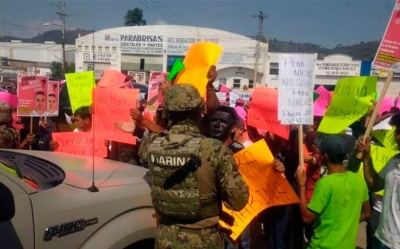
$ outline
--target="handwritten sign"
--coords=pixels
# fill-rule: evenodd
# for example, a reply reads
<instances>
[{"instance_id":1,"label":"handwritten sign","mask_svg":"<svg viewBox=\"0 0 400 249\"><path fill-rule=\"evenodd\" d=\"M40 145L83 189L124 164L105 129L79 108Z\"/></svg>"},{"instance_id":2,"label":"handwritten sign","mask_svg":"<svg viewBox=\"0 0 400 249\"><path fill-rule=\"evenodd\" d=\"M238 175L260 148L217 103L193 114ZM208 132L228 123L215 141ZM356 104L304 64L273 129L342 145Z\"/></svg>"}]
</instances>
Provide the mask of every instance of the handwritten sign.
<instances>
[{"instance_id":1,"label":"handwritten sign","mask_svg":"<svg viewBox=\"0 0 400 249\"><path fill-rule=\"evenodd\" d=\"M323 117L331 101L332 96L331 95L329 91L322 85L321 85L314 91L319 95L318 98L315 100L314 105L314 116Z\"/></svg>"},{"instance_id":2,"label":"handwritten sign","mask_svg":"<svg viewBox=\"0 0 400 249\"><path fill-rule=\"evenodd\" d=\"M0 101L6 102L7 103L14 108L16 108L18 104L18 99L16 94L12 94L7 92L0 92Z\"/></svg>"},{"instance_id":3,"label":"handwritten sign","mask_svg":"<svg viewBox=\"0 0 400 249\"><path fill-rule=\"evenodd\" d=\"M199 42L191 45L185 57L184 62L185 67L178 75L175 81L176 84L186 83L191 84L197 88L201 96L204 96L206 86L208 81L207 76L210 66L215 65L218 61L223 49L221 46L214 43L208 42Z\"/></svg>"},{"instance_id":4,"label":"handwritten sign","mask_svg":"<svg viewBox=\"0 0 400 249\"><path fill-rule=\"evenodd\" d=\"M159 87L162 82L164 82L165 79L168 73L155 71L150 71L149 85L148 89L147 108L150 112L151 111L155 112L158 107L163 101L163 96L161 92Z\"/></svg>"},{"instance_id":5,"label":"handwritten sign","mask_svg":"<svg viewBox=\"0 0 400 249\"><path fill-rule=\"evenodd\" d=\"M267 208L275 206L291 204L300 202L298 198L291 186L287 181L283 174L276 172L272 166L273 157L269 149L264 140L261 140L235 154L234 158L238 166L239 171L247 185L250 193L248 203L242 210L237 212L229 210L223 205L223 210L234 218L234 223L232 227L220 220L220 225L230 229L233 233L229 236L235 241L247 225L262 211Z\"/></svg>"},{"instance_id":6,"label":"handwritten sign","mask_svg":"<svg viewBox=\"0 0 400 249\"><path fill-rule=\"evenodd\" d=\"M398 146L394 136L395 128L394 126L392 129L388 130L374 130L371 132L372 136L378 140L384 147L389 149L396 150L398 149Z\"/></svg>"},{"instance_id":7,"label":"handwritten sign","mask_svg":"<svg viewBox=\"0 0 400 249\"><path fill-rule=\"evenodd\" d=\"M18 74L17 85L17 94L18 98L17 115L20 116L47 116L47 96L48 84L49 78L44 76L35 76L24 74Z\"/></svg>"},{"instance_id":8,"label":"handwritten sign","mask_svg":"<svg viewBox=\"0 0 400 249\"><path fill-rule=\"evenodd\" d=\"M251 96L252 100L250 103L250 108L248 112L247 119L248 125L263 130L268 131L281 137L287 139L289 138L290 126L286 125L282 125L278 119L278 90L264 86L258 86L253 92Z\"/></svg>"},{"instance_id":9,"label":"handwritten sign","mask_svg":"<svg viewBox=\"0 0 400 249\"><path fill-rule=\"evenodd\" d=\"M126 77L127 76L118 71L113 69L107 69L104 73L100 79L100 80L97 85L99 87L103 87L114 88L122 86L124 84Z\"/></svg>"},{"instance_id":10,"label":"handwritten sign","mask_svg":"<svg viewBox=\"0 0 400 249\"><path fill-rule=\"evenodd\" d=\"M347 127L367 113L368 109L372 104L376 90L377 78L372 76L364 77L348 77L340 79L336 85L332 101L321 122L318 131L323 133L334 134L339 133L346 129Z\"/></svg>"},{"instance_id":11,"label":"handwritten sign","mask_svg":"<svg viewBox=\"0 0 400 249\"><path fill-rule=\"evenodd\" d=\"M384 35L379 47L376 55L373 62L373 66L385 69L391 69L396 72L400 72L400 58L399 54L400 50L400 36L399 27L400 5L400 0L397 0L394 7L391 17L388 24Z\"/></svg>"},{"instance_id":12,"label":"handwritten sign","mask_svg":"<svg viewBox=\"0 0 400 249\"><path fill-rule=\"evenodd\" d=\"M90 132L66 132L54 133L53 131L52 136L53 140L58 142L59 145L55 151L56 152L84 156L94 156L103 158L107 156L107 149L104 143L104 139L93 139L93 134Z\"/></svg>"},{"instance_id":13,"label":"handwritten sign","mask_svg":"<svg viewBox=\"0 0 400 249\"><path fill-rule=\"evenodd\" d=\"M136 137L120 130L115 124L118 122L132 122L130 115L130 109L136 107L139 93L138 89L103 88L102 88L94 88L94 103L93 128L94 128L97 136L106 139L131 144L136 144Z\"/></svg>"},{"instance_id":14,"label":"handwritten sign","mask_svg":"<svg viewBox=\"0 0 400 249\"><path fill-rule=\"evenodd\" d=\"M396 150L393 150L379 146L373 145L371 145L371 152L370 150L373 166L375 170L375 171L379 173L387 164L390 160L392 158L396 155L400 153L400 151ZM362 164L359 170L359 174L363 175L363 166ZM382 196L383 196L384 191L382 190L378 192L376 192L376 193Z\"/></svg>"},{"instance_id":15,"label":"handwritten sign","mask_svg":"<svg viewBox=\"0 0 400 249\"><path fill-rule=\"evenodd\" d=\"M314 78L313 70L315 58L314 56L293 54L281 54L279 57L279 93L278 118L282 124L313 124L313 100Z\"/></svg>"},{"instance_id":16,"label":"handwritten sign","mask_svg":"<svg viewBox=\"0 0 400 249\"><path fill-rule=\"evenodd\" d=\"M72 73L66 74L66 78L69 96L71 104L72 112L73 112L77 109L82 106L90 106L92 103L92 91L95 86L94 75L93 71L87 71L89 72L84 72Z\"/></svg>"}]
</instances>

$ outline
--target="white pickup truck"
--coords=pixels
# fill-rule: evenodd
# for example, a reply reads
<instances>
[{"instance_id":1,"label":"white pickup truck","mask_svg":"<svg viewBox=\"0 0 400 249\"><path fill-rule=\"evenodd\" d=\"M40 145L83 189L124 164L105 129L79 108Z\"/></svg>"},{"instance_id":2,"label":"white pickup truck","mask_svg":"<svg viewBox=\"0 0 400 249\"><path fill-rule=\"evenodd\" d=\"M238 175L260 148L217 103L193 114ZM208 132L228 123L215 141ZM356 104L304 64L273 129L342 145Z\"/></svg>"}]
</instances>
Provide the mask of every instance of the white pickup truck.
<instances>
[{"instance_id":1,"label":"white pickup truck","mask_svg":"<svg viewBox=\"0 0 400 249\"><path fill-rule=\"evenodd\" d=\"M149 187L145 180L147 170L141 167L105 159L75 156L51 152L12 150L0 150L0 249L42 249L53 248L112 249L153 248L156 229L156 221L153 217L154 211L151 200ZM99 190L93 192L92 184Z\"/></svg>"}]
</instances>

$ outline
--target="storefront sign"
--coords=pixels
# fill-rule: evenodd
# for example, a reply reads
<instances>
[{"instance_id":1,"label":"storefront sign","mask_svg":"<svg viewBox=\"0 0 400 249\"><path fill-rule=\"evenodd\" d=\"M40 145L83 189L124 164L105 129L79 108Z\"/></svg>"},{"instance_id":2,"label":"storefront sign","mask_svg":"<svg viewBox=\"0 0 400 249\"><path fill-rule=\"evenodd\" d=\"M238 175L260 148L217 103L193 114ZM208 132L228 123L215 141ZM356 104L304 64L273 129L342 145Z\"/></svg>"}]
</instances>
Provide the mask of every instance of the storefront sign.
<instances>
[{"instance_id":1,"label":"storefront sign","mask_svg":"<svg viewBox=\"0 0 400 249\"><path fill-rule=\"evenodd\" d=\"M360 74L360 69L361 63L360 61L356 62L331 62L317 61L315 64L315 70L314 68L315 75L330 76L359 76Z\"/></svg>"},{"instance_id":2,"label":"storefront sign","mask_svg":"<svg viewBox=\"0 0 400 249\"><path fill-rule=\"evenodd\" d=\"M164 37L160 35L124 35L124 34L120 36L120 41L121 53L132 54L146 54L163 55L163 43Z\"/></svg>"},{"instance_id":3,"label":"storefront sign","mask_svg":"<svg viewBox=\"0 0 400 249\"><path fill-rule=\"evenodd\" d=\"M113 57L116 57L112 55L114 54L108 53L83 53L83 61L90 62L94 61L95 62L102 62L111 63Z\"/></svg>"}]
</instances>

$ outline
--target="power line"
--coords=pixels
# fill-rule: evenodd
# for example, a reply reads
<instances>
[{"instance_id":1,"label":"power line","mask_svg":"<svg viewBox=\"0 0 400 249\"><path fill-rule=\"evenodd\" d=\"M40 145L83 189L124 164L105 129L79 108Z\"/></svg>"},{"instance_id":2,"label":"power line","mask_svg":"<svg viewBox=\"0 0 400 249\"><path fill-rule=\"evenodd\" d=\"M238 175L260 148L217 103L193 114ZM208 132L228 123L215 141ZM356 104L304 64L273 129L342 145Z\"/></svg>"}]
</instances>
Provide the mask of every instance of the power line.
<instances>
[{"instance_id":1,"label":"power line","mask_svg":"<svg viewBox=\"0 0 400 249\"><path fill-rule=\"evenodd\" d=\"M45 32L44 30L36 29L37 28L27 27L22 25L11 23L5 21L1 21L0 19L0 23L6 24L9 25L18 27L27 29L31 30L35 30L43 32Z\"/></svg>"}]
</instances>

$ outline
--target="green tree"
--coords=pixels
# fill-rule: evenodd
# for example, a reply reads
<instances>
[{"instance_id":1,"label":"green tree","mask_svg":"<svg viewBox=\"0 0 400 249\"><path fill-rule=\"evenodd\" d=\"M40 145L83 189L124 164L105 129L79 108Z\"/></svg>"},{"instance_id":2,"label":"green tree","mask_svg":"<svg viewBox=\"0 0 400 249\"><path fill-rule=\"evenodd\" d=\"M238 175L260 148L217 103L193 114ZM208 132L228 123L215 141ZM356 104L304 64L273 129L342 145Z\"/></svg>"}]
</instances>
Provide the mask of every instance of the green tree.
<instances>
[{"instance_id":1,"label":"green tree","mask_svg":"<svg viewBox=\"0 0 400 249\"><path fill-rule=\"evenodd\" d=\"M61 74L62 70L62 63L57 61L53 61L50 66L51 73L51 77L56 78L64 78L65 76ZM66 63L65 68L65 73L74 73L75 71L75 63Z\"/></svg>"},{"instance_id":2,"label":"green tree","mask_svg":"<svg viewBox=\"0 0 400 249\"><path fill-rule=\"evenodd\" d=\"M124 17L124 25L127 26L142 26L146 25L146 21L147 20L143 19L143 13L142 9L136 8L132 9L134 10L128 10L125 16Z\"/></svg>"}]
</instances>

